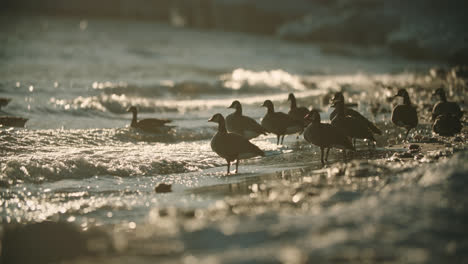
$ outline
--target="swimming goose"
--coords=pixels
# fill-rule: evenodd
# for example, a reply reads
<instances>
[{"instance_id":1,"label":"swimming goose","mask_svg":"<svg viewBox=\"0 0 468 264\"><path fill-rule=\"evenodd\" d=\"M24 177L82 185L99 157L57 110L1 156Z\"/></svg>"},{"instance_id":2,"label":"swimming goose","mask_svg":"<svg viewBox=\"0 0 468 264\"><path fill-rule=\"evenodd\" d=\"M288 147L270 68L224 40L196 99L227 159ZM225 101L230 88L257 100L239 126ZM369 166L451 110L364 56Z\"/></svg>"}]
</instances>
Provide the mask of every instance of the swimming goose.
<instances>
[{"instance_id":1,"label":"swimming goose","mask_svg":"<svg viewBox=\"0 0 468 264\"><path fill-rule=\"evenodd\" d=\"M8 104L11 100L10 98L6 98L0 97L0 111L1 109L1 108L7 105L8 105Z\"/></svg>"},{"instance_id":2,"label":"swimming goose","mask_svg":"<svg viewBox=\"0 0 468 264\"><path fill-rule=\"evenodd\" d=\"M302 132L304 128L302 123L293 119L288 115L284 113L280 112L275 112L273 103L269 100L265 100L262 106L267 108L267 112L261 122L261 124L268 132L273 133L277 135L277 145L279 145L280 139L281 136L281 144L283 144L284 136L288 134L293 134Z\"/></svg>"},{"instance_id":3,"label":"swimming goose","mask_svg":"<svg viewBox=\"0 0 468 264\"><path fill-rule=\"evenodd\" d=\"M324 165L324 149L327 149L325 160L327 162L330 148L339 148L344 150L344 155L346 155L346 149L355 150L349 138L344 135L340 130L331 124L321 123L320 113L316 110L311 110L305 118L311 122L308 126L304 132L304 138L309 142L315 145L320 147L321 153L321 161Z\"/></svg>"},{"instance_id":4,"label":"swimming goose","mask_svg":"<svg viewBox=\"0 0 468 264\"><path fill-rule=\"evenodd\" d=\"M294 119L295 120L304 124L304 128L305 127L307 126L309 122L305 118L305 117L309 112L309 110L305 107L297 107L296 99L293 93L290 93L287 100L291 102L290 107L290 111L289 109L288 115Z\"/></svg>"},{"instance_id":5,"label":"swimming goose","mask_svg":"<svg viewBox=\"0 0 468 264\"><path fill-rule=\"evenodd\" d=\"M366 123L367 127L374 133L380 135L382 134L382 132L375 124L370 121L365 117L358 112L350 108L345 106L344 111L345 115L348 115L356 118L361 120ZM332 98L332 102L337 101L343 101L344 103L344 97L342 92L336 92L333 99ZM330 120L333 120L337 114L337 109L335 108L330 115Z\"/></svg>"},{"instance_id":6,"label":"swimming goose","mask_svg":"<svg viewBox=\"0 0 468 264\"><path fill-rule=\"evenodd\" d=\"M405 137L405 141L406 140L410 130L416 127L418 123L418 118L416 108L412 105L408 94L405 89L399 89L397 95L394 96L394 98L399 97L397 96L403 97L403 103L395 106L392 112L392 121L396 126L403 127L407 130Z\"/></svg>"},{"instance_id":7,"label":"swimming goose","mask_svg":"<svg viewBox=\"0 0 468 264\"><path fill-rule=\"evenodd\" d=\"M1 126L10 127L24 127L26 122L29 120L26 118L11 116L0 116L0 128Z\"/></svg>"},{"instance_id":8,"label":"swimming goose","mask_svg":"<svg viewBox=\"0 0 468 264\"><path fill-rule=\"evenodd\" d=\"M267 134L267 131L258 123L253 119L249 117L242 114L242 107L239 101L235 100L228 108L236 109L234 113L230 114L226 117L226 127L229 132L235 133L240 135L249 140L258 136L261 134Z\"/></svg>"},{"instance_id":9,"label":"swimming goose","mask_svg":"<svg viewBox=\"0 0 468 264\"><path fill-rule=\"evenodd\" d=\"M134 106L132 106L128 108L127 112L132 112L133 116L132 121L130 125L133 128L137 128L142 130L146 132L154 132L156 133L161 132L165 132L170 129L174 127L172 126L167 126L164 124L172 122L171 120L160 119L152 118L137 120L137 108Z\"/></svg>"},{"instance_id":10,"label":"swimming goose","mask_svg":"<svg viewBox=\"0 0 468 264\"><path fill-rule=\"evenodd\" d=\"M366 121L360 118L357 118L353 116L345 114L345 110L344 101L339 100L333 102L332 107L335 107L337 113L335 117L331 121L331 125L335 126L344 134L349 137L357 139L368 139L374 142L376 141Z\"/></svg>"},{"instance_id":11,"label":"swimming goose","mask_svg":"<svg viewBox=\"0 0 468 264\"><path fill-rule=\"evenodd\" d=\"M462 128L462 125L459 118L458 118L453 115L447 114L443 114L437 116L435 121L432 127L433 132L434 132L442 136L453 136L456 134L460 133Z\"/></svg>"},{"instance_id":12,"label":"swimming goose","mask_svg":"<svg viewBox=\"0 0 468 264\"><path fill-rule=\"evenodd\" d=\"M211 141L211 147L213 151L226 160L227 164L227 174L231 173L230 172L230 163L236 159L236 168L235 173L239 172L238 171L239 159L246 159L258 156L263 156L265 155L263 151L243 137L237 134L233 133L227 132L225 124L225 119L221 114L217 113L212 118L207 121L212 122L218 123L218 131L214 136Z\"/></svg>"},{"instance_id":13,"label":"swimming goose","mask_svg":"<svg viewBox=\"0 0 468 264\"><path fill-rule=\"evenodd\" d=\"M432 113L432 120L434 121L437 117L438 116L444 114L449 114L459 119L463 116L463 112L461 110L459 106L456 102L448 102L446 96L446 94L443 88L438 88L433 94L433 96L439 96L440 100L433 108Z\"/></svg>"}]
</instances>

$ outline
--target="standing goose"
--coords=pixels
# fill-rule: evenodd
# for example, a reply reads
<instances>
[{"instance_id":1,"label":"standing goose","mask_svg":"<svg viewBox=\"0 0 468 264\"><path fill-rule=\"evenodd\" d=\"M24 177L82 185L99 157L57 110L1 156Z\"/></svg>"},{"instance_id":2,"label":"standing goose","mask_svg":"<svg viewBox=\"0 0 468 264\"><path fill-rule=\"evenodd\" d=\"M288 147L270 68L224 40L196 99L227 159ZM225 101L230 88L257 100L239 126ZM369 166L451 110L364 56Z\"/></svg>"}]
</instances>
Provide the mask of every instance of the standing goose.
<instances>
[{"instance_id":1,"label":"standing goose","mask_svg":"<svg viewBox=\"0 0 468 264\"><path fill-rule=\"evenodd\" d=\"M308 120L305 119L305 117L309 112L309 110L305 107L297 107L296 99L293 93L290 93L287 100L291 102L290 107L290 111L289 109L288 115L295 120L299 122L303 123L303 124L305 128L308 124Z\"/></svg>"},{"instance_id":2,"label":"standing goose","mask_svg":"<svg viewBox=\"0 0 468 264\"><path fill-rule=\"evenodd\" d=\"M283 144L284 136L288 134L293 134L302 132L304 128L302 123L293 119L288 115L284 113L280 112L275 112L273 103L269 100L265 100L262 106L267 108L267 112L261 122L261 124L268 132L273 133L277 135L277 145L279 145L280 139L281 136L281 144Z\"/></svg>"},{"instance_id":3,"label":"standing goose","mask_svg":"<svg viewBox=\"0 0 468 264\"><path fill-rule=\"evenodd\" d=\"M236 159L236 168L235 173L239 172L238 171L239 159L246 159L258 156L263 156L265 155L263 151L243 137L237 134L227 132L225 124L225 119L221 114L217 113L212 118L207 121L212 122L218 123L218 131L214 136L211 141L211 147L213 151L226 160L227 164L227 174L231 173L230 172L230 163Z\"/></svg>"},{"instance_id":4,"label":"standing goose","mask_svg":"<svg viewBox=\"0 0 468 264\"><path fill-rule=\"evenodd\" d=\"M344 111L345 115L348 115L361 120L366 123L367 127L374 133L380 135L382 134L382 132L375 124L370 121L365 117L358 112L350 108L345 106ZM342 92L336 92L333 99L332 98L332 102L337 101L343 101L344 103L344 97ZM330 120L333 120L337 114L337 109L335 108L330 115Z\"/></svg>"},{"instance_id":5,"label":"standing goose","mask_svg":"<svg viewBox=\"0 0 468 264\"><path fill-rule=\"evenodd\" d=\"M8 105L11 100L11 98L6 98L0 97L0 111L1 109L1 108L7 105Z\"/></svg>"},{"instance_id":6,"label":"standing goose","mask_svg":"<svg viewBox=\"0 0 468 264\"><path fill-rule=\"evenodd\" d=\"M433 108L432 113L432 120L434 121L437 117L437 116L445 114L452 115L456 118L459 119L463 116L463 112L461 110L459 106L456 102L451 102L447 101L446 94L443 88L438 88L433 94L433 96L439 96L440 100Z\"/></svg>"},{"instance_id":7,"label":"standing goose","mask_svg":"<svg viewBox=\"0 0 468 264\"><path fill-rule=\"evenodd\" d=\"M242 107L239 101L235 100L228 108L236 109L234 113L230 114L226 117L226 127L229 132L235 133L240 135L249 140L258 136L261 134L267 134L267 131L258 123L253 119L247 116L242 115Z\"/></svg>"},{"instance_id":8,"label":"standing goose","mask_svg":"<svg viewBox=\"0 0 468 264\"><path fill-rule=\"evenodd\" d=\"M321 163L324 164L324 150L326 147L327 149L325 160L327 162L330 148L339 148L344 150L344 154L346 158L346 149L355 150L349 138L344 135L340 130L330 124L321 123L320 113L316 110L311 110L305 118L311 122L304 132L304 138L309 142L315 145L320 147L321 153Z\"/></svg>"},{"instance_id":9,"label":"standing goose","mask_svg":"<svg viewBox=\"0 0 468 264\"><path fill-rule=\"evenodd\" d=\"M453 136L456 134L460 133L462 128L462 125L459 118L458 118L453 115L447 114L437 115L436 119L433 124L432 128L433 132L434 132L442 136Z\"/></svg>"},{"instance_id":10,"label":"standing goose","mask_svg":"<svg viewBox=\"0 0 468 264\"><path fill-rule=\"evenodd\" d=\"M172 122L171 120L160 119L152 118L137 120L137 108L134 106L132 106L128 108L127 112L132 112L133 116L132 121L130 125L133 129L134 128L140 129L146 132L151 132L156 133L161 132L165 132L174 127L172 126L167 126L164 124Z\"/></svg>"},{"instance_id":11,"label":"standing goose","mask_svg":"<svg viewBox=\"0 0 468 264\"><path fill-rule=\"evenodd\" d=\"M405 137L405 141L406 140L410 130L416 127L418 123L418 118L416 108L412 105L408 94L405 89L399 89L397 95L394 96L394 98L399 96L403 98L403 104L396 105L393 110L392 115L392 121L396 126L403 127L407 130Z\"/></svg>"},{"instance_id":12,"label":"standing goose","mask_svg":"<svg viewBox=\"0 0 468 264\"><path fill-rule=\"evenodd\" d=\"M0 116L0 127L4 126L7 127L24 127L26 122L29 120L26 118L11 116Z\"/></svg>"},{"instance_id":13,"label":"standing goose","mask_svg":"<svg viewBox=\"0 0 468 264\"><path fill-rule=\"evenodd\" d=\"M345 114L345 110L344 101L339 100L333 102L332 107L335 107L337 113L331 122L332 125L336 127L346 135L346 136L357 139L368 139L374 142L376 141L370 129L367 124L367 122L362 119L351 116Z\"/></svg>"}]
</instances>

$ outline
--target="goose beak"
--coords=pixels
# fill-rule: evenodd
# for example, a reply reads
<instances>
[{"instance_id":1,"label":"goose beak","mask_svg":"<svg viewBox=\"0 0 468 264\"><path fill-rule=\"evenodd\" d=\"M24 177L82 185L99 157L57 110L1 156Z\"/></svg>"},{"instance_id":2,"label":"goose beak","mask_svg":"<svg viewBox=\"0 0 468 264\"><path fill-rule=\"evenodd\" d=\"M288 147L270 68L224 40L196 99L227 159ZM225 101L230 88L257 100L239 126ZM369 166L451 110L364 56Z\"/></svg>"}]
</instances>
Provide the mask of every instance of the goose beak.
<instances>
[{"instance_id":1,"label":"goose beak","mask_svg":"<svg viewBox=\"0 0 468 264\"><path fill-rule=\"evenodd\" d=\"M212 117L206 122L215 122L214 117Z\"/></svg>"},{"instance_id":2,"label":"goose beak","mask_svg":"<svg viewBox=\"0 0 468 264\"><path fill-rule=\"evenodd\" d=\"M310 114L308 114L303 118L306 120L308 120L310 118Z\"/></svg>"}]
</instances>

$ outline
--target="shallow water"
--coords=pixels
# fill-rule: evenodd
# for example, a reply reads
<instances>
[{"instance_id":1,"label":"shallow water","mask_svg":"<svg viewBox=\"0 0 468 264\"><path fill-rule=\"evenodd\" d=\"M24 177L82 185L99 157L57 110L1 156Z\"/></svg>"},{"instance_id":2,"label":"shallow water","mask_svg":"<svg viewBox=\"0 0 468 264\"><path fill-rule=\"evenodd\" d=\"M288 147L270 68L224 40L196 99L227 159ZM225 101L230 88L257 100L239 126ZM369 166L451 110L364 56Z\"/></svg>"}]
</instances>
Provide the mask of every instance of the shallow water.
<instances>
[{"instance_id":1,"label":"shallow water","mask_svg":"<svg viewBox=\"0 0 468 264\"><path fill-rule=\"evenodd\" d=\"M98 228L112 242L99 251L99 262L154 262L154 258L176 263L219 263L278 262L299 263L316 259L322 262L438 262L456 256L465 260L466 241L461 238L464 231L456 224L441 232L449 237L438 238L436 226L449 224L451 215L461 220L467 215L459 188L448 186L452 181L466 183L460 175L467 173L465 152L441 165L424 165L418 160L387 164L395 151L388 148L389 144L400 143L402 131L389 124L391 104L387 99L401 86L419 95L413 97L421 114L428 114L429 91L443 83L450 86L451 98L465 101L466 84L460 79L441 80L428 75L428 65L391 58L362 59L324 55L314 46L290 43L270 38L230 33L184 30L151 23L89 20L37 17L1 18L1 35L0 96L14 99L3 111L2 115L16 115L30 118L25 129L0 128L0 220L3 224L38 222L46 220L69 222L83 231ZM225 176L225 161L210 150L209 141L217 128L206 120L215 113L229 114L232 109L226 109L235 98L244 105L244 113L259 120L266 112L259 105L266 99L273 100L278 110L288 111L287 94L294 91L299 104L322 109L322 119L327 121L330 110L323 97L342 88L350 103L359 102L358 110L377 123L386 134L378 138L377 150L367 150L365 142L359 145L362 150L353 157L354 163L343 164L339 152L331 151L331 165L321 169L318 149L293 136L287 136L284 146L276 146L274 135L262 136L251 141L267 152L265 157L241 162L239 175ZM177 127L168 134L149 134L129 128L130 116L125 110L131 105L139 106L139 118L154 117L170 118ZM411 137L431 137L430 127L426 119L421 118L421 124ZM172 184L173 193L157 194L153 188L160 182ZM463 139L447 150L449 154L465 149ZM444 244L440 252L433 252L424 247L435 247ZM462 199L462 207L452 203L450 199ZM372 110L376 103L381 103L373 116ZM419 235L428 236L428 246ZM436 159L428 157L425 161L432 163ZM388 240L378 240L383 234ZM363 254L355 253L366 248Z\"/></svg>"}]
</instances>

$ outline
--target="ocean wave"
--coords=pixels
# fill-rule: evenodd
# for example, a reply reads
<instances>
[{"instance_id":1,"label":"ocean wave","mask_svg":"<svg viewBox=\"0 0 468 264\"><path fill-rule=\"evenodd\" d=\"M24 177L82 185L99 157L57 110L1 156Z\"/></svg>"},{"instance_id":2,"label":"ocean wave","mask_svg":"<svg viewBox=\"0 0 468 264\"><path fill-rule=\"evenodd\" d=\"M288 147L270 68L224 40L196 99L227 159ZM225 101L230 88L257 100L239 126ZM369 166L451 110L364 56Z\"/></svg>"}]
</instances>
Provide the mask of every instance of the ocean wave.
<instances>
[{"instance_id":1,"label":"ocean wave","mask_svg":"<svg viewBox=\"0 0 468 264\"><path fill-rule=\"evenodd\" d=\"M157 144L153 145L129 144L119 147L115 146L95 147L71 147L40 149L33 154L26 154L2 158L0 164L0 181L12 184L20 182L31 182L36 183L69 179L76 179L89 178L95 176L113 176L126 177L162 175L195 171L221 165L220 161L209 149L209 145L192 142L174 144ZM198 158L194 159L188 153L197 152Z\"/></svg>"}]
</instances>

